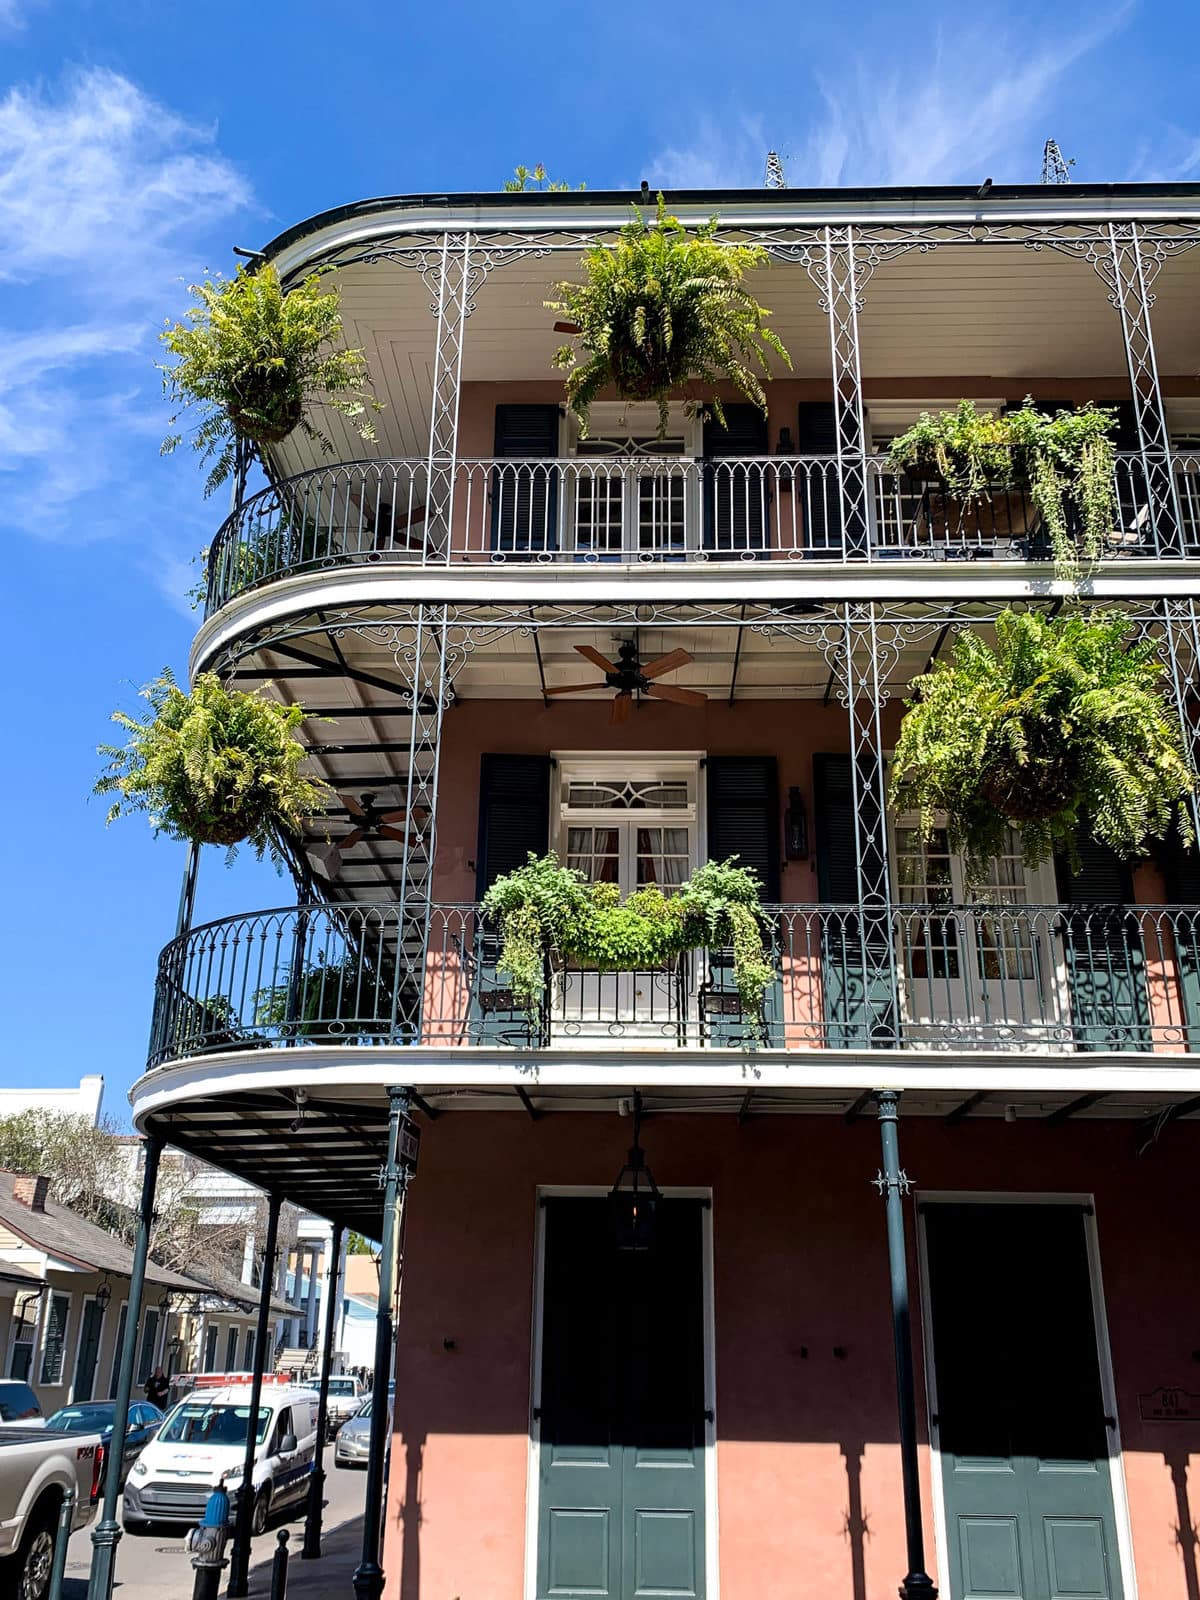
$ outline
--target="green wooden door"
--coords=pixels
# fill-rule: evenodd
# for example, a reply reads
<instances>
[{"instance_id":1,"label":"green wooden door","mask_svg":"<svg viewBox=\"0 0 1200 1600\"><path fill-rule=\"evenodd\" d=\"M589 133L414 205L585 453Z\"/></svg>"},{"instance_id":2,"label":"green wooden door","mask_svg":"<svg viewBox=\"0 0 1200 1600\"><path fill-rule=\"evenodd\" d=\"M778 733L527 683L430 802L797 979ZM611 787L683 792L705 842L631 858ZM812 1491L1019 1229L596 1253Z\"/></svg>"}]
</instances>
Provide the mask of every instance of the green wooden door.
<instances>
[{"instance_id":1,"label":"green wooden door","mask_svg":"<svg viewBox=\"0 0 1200 1600\"><path fill-rule=\"evenodd\" d=\"M1100 1380L1084 1214L1079 1204L929 1204L924 1208L937 1402L936 1430L940 1448L952 1600L1123 1600L1108 1455L1108 1431Z\"/></svg>"},{"instance_id":2,"label":"green wooden door","mask_svg":"<svg viewBox=\"0 0 1200 1600\"><path fill-rule=\"evenodd\" d=\"M72 1389L72 1401L79 1402L90 1400L93 1396L95 1373L99 1353L104 1315L104 1310L94 1298L85 1302Z\"/></svg>"},{"instance_id":3,"label":"green wooden door","mask_svg":"<svg viewBox=\"0 0 1200 1600\"><path fill-rule=\"evenodd\" d=\"M619 1252L605 1198L547 1200L539 1425L540 1448L537 1600L639 1600L642 1596L703 1597L705 1512L702 1212L698 1200L660 1201L651 1248L642 1253Z\"/></svg>"},{"instance_id":4,"label":"green wooden door","mask_svg":"<svg viewBox=\"0 0 1200 1600\"><path fill-rule=\"evenodd\" d=\"M1074 868L1060 862L1060 890L1068 908L1064 921L1064 940L1073 1019L1080 1050L1133 1051L1150 1049L1151 1038L1144 955L1139 919L1131 906L1132 890L1129 868L1111 851L1087 837L1078 841L1079 864Z\"/></svg>"}]
</instances>

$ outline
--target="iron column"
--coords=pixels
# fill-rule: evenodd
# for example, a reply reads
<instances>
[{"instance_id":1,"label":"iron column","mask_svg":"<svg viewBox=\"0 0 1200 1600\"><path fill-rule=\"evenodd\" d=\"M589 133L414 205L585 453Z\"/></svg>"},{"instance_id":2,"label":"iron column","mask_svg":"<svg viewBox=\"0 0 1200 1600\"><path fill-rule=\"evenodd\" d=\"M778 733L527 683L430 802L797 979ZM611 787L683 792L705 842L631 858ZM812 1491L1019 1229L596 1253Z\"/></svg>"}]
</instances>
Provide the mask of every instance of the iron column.
<instances>
[{"instance_id":1,"label":"iron column","mask_svg":"<svg viewBox=\"0 0 1200 1600\"><path fill-rule=\"evenodd\" d=\"M115 1552L123 1531L116 1517L121 1477L120 1467L125 1451L150 1237L154 1218L154 1200L162 1143L160 1137L152 1136L145 1142L143 1176L138 1223L131 1270L125 1329L114 1408L113 1430L109 1448L109 1469L106 1473L101 1517L92 1533L93 1555L88 1587L88 1600L111 1600L115 1571Z\"/></svg>"},{"instance_id":2,"label":"iron column","mask_svg":"<svg viewBox=\"0 0 1200 1600\"><path fill-rule=\"evenodd\" d=\"M323 1462L327 1427L328 1387L331 1370L335 1328L334 1310L338 1286L343 1227L335 1223L332 1228L329 1268L325 1293L325 1319L317 1418L317 1447L313 1472L310 1480L304 1540L301 1559L318 1559L321 1553L322 1514L325 1477Z\"/></svg>"},{"instance_id":3,"label":"iron column","mask_svg":"<svg viewBox=\"0 0 1200 1600\"><path fill-rule=\"evenodd\" d=\"M234 1541L231 1553L230 1576L226 1592L231 1600L247 1595L254 1493L253 1482L257 1445L257 1421L261 1400L264 1365L269 1342L270 1303L274 1285L278 1230L282 1201L280 1196L272 1193L268 1199L268 1218L266 1239L261 1271L261 1283L249 1401L246 1448L240 1489L237 1500Z\"/></svg>"},{"instance_id":4,"label":"iron column","mask_svg":"<svg viewBox=\"0 0 1200 1600\"><path fill-rule=\"evenodd\" d=\"M883 1166L875 1182L885 1200L890 1278L908 1571L898 1590L900 1600L937 1600L937 1588L926 1572L915 1415L913 1363L903 1196L908 1192L910 1182L900 1166L898 1140L898 1091L885 1090L875 1092L880 1127Z\"/></svg>"},{"instance_id":5,"label":"iron column","mask_svg":"<svg viewBox=\"0 0 1200 1600\"><path fill-rule=\"evenodd\" d=\"M363 1519L362 1555L352 1581L356 1600L381 1600L385 1575L380 1562L383 1509L383 1489L389 1417L387 1386L392 1364L393 1324L392 1303L396 1285L410 1168L401 1159L401 1133L406 1124L409 1101L407 1090L390 1089L387 1158L382 1177L384 1192L370 1437Z\"/></svg>"}]
</instances>

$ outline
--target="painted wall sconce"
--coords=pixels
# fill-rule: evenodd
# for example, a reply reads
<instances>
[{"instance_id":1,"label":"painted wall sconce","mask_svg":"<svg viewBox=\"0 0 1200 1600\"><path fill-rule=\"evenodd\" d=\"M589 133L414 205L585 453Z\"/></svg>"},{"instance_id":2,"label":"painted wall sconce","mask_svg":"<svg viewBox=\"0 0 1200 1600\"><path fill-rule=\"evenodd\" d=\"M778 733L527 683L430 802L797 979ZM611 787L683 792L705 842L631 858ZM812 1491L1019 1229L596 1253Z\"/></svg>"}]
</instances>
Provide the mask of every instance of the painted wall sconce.
<instances>
[{"instance_id":1,"label":"painted wall sconce","mask_svg":"<svg viewBox=\"0 0 1200 1600\"><path fill-rule=\"evenodd\" d=\"M800 787L790 786L788 792L788 803L784 818L785 856L788 861L805 861L809 855L808 825L804 800Z\"/></svg>"}]
</instances>

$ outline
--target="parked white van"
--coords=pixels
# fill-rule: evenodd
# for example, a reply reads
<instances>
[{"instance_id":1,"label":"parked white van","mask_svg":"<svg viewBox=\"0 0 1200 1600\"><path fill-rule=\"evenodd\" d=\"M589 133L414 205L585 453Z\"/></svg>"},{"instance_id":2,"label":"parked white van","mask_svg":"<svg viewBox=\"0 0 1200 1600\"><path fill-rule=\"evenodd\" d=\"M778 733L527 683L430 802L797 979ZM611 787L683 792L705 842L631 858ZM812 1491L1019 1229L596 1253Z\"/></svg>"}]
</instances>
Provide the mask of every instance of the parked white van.
<instances>
[{"instance_id":1,"label":"parked white van","mask_svg":"<svg viewBox=\"0 0 1200 1600\"><path fill-rule=\"evenodd\" d=\"M250 1412L248 1375L238 1381L223 1378L221 1387L210 1387L203 1380L169 1412L152 1443L147 1446L132 1469L124 1491L123 1524L130 1531L146 1530L154 1523L198 1523L212 1489L224 1486L235 1509L241 1489ZM252 1529L261 1534L273 1510L305 1496L316 1453L317 1398L312 1389L265 1379L257 1420Z\"/></svg>"}]
</instances>

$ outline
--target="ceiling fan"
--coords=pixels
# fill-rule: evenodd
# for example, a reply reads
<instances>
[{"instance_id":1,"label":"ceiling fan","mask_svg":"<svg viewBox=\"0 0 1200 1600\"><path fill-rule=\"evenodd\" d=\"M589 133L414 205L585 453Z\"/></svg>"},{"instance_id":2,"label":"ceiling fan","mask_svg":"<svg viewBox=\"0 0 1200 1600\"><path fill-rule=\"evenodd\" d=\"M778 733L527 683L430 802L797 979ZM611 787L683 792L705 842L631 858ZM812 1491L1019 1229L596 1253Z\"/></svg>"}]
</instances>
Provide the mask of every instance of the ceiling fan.
<instances>
[{"instance_id":1,"label":"ceiling fan","mask_svg":"<svg viewBox=\"0 0 1200 1600\"><path fill-rule=\"evenodd\" d=\"M355 825L345 837L330 845L324 853L324 862L329 876L336 876L340 869L344 852L356 846L365 838L390 839L402 843L411 842L414 836L391 825L406 821L409 814L405 809L379 810L374 793L363 793L358 798L340 793L339 797ZM427 807L415 807L414 814L427 814Z\"/></svg>"},{"instance_id":2,"label":"ceiling fan","mask_svg":"<svg viewBox=\"0 0 1200 1600\"><path fill-rule=\"evenodd\" d=\"M700 692L654 682L658 678L691 662L694 658L686 650L676 649L644 665L640 663L637 642L632 640L621 642L615 664L590 645L575 645L576 650L605 674L602 682L549 687L545 694L552 696L609 688L616 690L610 717L611 725L626 722L631 710L635 694L694 707L707 705L708 696Z\"/></svg>"}]
</instances>

